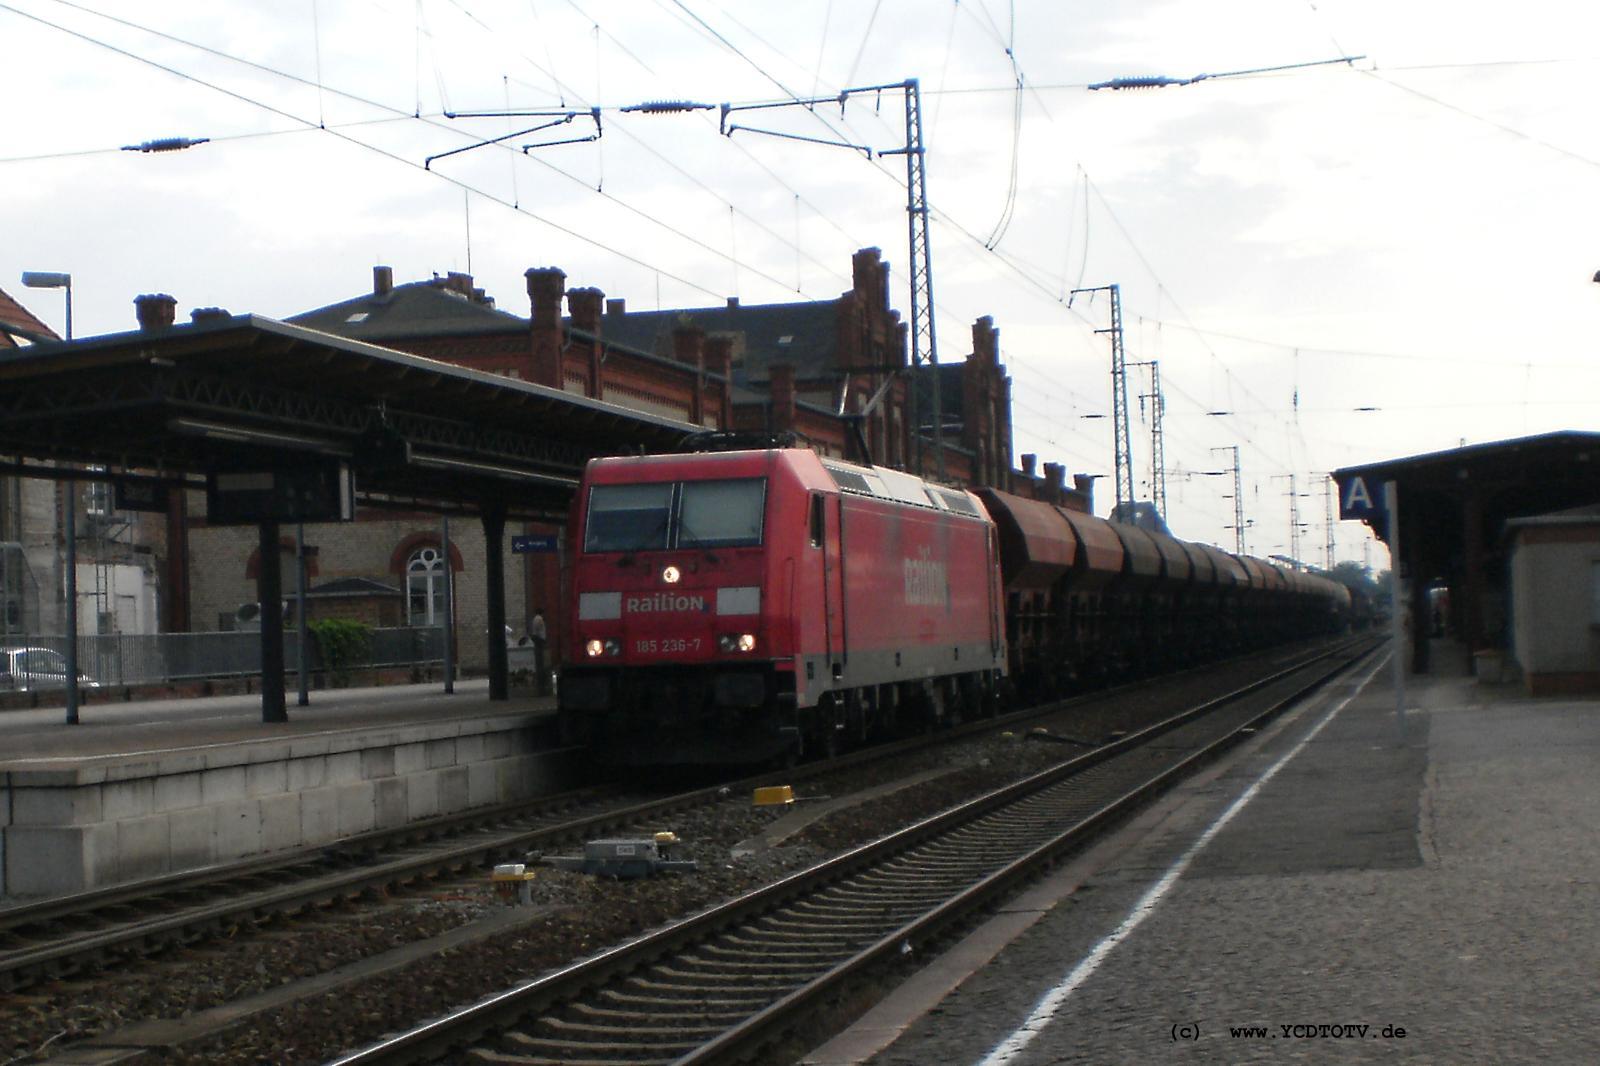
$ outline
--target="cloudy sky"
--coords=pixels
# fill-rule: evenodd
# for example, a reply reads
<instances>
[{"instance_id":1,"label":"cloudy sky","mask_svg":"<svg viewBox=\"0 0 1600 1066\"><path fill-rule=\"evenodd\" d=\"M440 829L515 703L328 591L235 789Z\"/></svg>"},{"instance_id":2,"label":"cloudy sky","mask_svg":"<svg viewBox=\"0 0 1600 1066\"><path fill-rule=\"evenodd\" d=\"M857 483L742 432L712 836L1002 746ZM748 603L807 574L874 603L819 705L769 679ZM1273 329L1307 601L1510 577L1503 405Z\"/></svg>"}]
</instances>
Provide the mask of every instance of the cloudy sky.
<instances>
[{"instance_id":1,"label":"cloudy sky","mask_svg":"<svg viewBox=\"0 0 1600 1066\"><path fill-rule=\"evenodd\" d=\"M831 297L847 287L851 251L877 245L895 268L894 305L907 311L904 163L904 104L898 91L817 107L741 112L740 124L873 151L744 132L721 137L716 110L649 115L620 109L643 101L774 102L917 78L922 84L940 361L964 357L975 318L993 315L1015 385L1017 449L1097 475L1100 514L1114 498L1107 302L1068 290L1120 285L1129 361L1160 363L1169 523L1178 536L1233 547L1231 477L1216 477L1238 446L1251 554L1290 554L1290 485L1299 493L1300 557L1323 563L1328 469L1600 422L1600 125L1593 100L1600 71L1600 7L1571 0L1529 0L1513 8L1474 0L404 0L144 4L0 0L0 93L8 103L0 154L0 284L61 330L61 294L21 289L22 270L71 272L77 336L130 329L136 293L166 291L180 304L283 317L363 292L380 262L405 281L468 269L505 310L527 313L522 271L548 264L639 309ZM1149 368L1131 370L1133 464L1139 498L1150 498ZM1092 92L1087 85L1123 75L1201 76L1188 86ZM175 135L210 140L187 151L149 155L120 148ZM1335 522L1337 558L1363 558L1364 528ZM557 126L427 163L428 157L553 121ZM576 113L574 118L444 116L505 109ZM526 143L590 137L599 106L601 139L520 151Z\"/></svg>"}]
</instances>

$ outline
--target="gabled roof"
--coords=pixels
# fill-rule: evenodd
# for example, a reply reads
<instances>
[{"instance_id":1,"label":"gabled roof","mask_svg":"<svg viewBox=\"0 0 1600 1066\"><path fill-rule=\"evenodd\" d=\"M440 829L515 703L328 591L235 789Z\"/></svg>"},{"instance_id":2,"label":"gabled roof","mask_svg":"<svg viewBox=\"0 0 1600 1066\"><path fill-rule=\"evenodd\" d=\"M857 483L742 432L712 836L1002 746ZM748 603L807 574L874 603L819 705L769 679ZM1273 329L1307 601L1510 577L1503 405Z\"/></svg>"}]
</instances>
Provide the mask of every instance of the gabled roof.
<instances>
[{"instance_id":1,"label":"gabled roof","mask_svg":"<svg viewBox=\"0 0 1600 1066\"><path fill-rule=\"evenodd\" d=\"M741 378L764 381L772 364L785 363L795 366L800 379L830 371L836 364L838 300L756 305L739 304L681 310L637 311L604 315L601 321L601 335L606 342L665 355L672 354L672 331L677 325L692 324L710 334L739 335L735 351Z\"/></svg>"},{"instance_id":2,"label":"gabled roof","mask_svg":"<svg viewBox=\"0 0 1600 1066\"><path fill-rule=\"evenodd\" d=\"M0 347L14 348L20 346L16 343L18 338L34 343L58 340L58 335L3 290L0 290Z\"/></svg>"},{"instance_id":3,"label":"gabled roof","mask_svg":"<svg viewBox=\"0 0 1600 1066\"><path fill-rule=\"evenodd\" d=\"M397 285L382 295L372 293L293 316L287 322L339 336L369 341L446 336L479 335L528 330L528 320L496 309L490 303L478 302L433 280Z\"/></svg>"},{"instance_id":4,"label":"gabled roof","mask_svg":"<svg viewBox=\"0 0 1600 1066\"><path fill-rule=\"evenodd\" d=\"M307 590L306 595L310 598L390 597L399 597L404 595L399 588L364 577L348 577L323 583Z\"/></svg>"}]
</instances>

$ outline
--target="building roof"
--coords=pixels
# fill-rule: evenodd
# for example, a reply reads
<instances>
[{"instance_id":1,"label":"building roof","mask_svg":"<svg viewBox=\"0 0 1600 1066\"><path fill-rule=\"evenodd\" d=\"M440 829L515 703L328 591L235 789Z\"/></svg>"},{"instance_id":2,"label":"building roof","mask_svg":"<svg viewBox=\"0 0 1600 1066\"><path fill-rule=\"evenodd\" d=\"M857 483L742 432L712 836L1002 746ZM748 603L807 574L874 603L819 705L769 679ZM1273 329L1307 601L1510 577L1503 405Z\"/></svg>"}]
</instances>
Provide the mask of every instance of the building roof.
<instances>
[{"instance_id":1,"label":"building roof","mask_svg":"<svg viewBox=\"0 0 1600 1066\"><path fill-rule=\"evenodd\" d=\"M837 359L837 300L744 306L732 301L725 306L682 310L610 312L601 318L600 338L605 345L673 361L673 329L689 323L709 334L734 336L735 380L740 383L765 381L772 363L795 365L801 380L831 371ZM289 317L286 322L342 337L373 342L525 332L531 327L528 318L498 310L477 288L466 294L456 282L465 275L397 285L384 294L369 293ZM586 336L567 315L562 324L575 335Z\"/></svg>"},{"instance_id":2,"label":"building roof","mask_svg":"<svg viewBox=\"0 0 1600 1066\"><path fill-rule=\"evenodd\" d=\"M0 347L15 348L19 339L34 343L58 340L59 336L2 289L0 291Z\"/></svg>"},{"instance_id":3,"label":"building roof","mask_svg":"<svg viewBox=\"0 0 1600 1066\"><path fill-rule=\"evenodd\" d=\"M1582 462L1588 462L1591 455L1600 463L1600 433L1573 431L1557 431L1526 437L1478 444L1339 469L1333 472L1333 477L1342 483L1349 477L1364 476L1371 482L1400 478L1429 478L1441 476L1463 480L1462 471L1501 475L1537 475L1529 466L1529 461L1537 461L1554 450L1565 454L1574 449Z\"/></svg>"},{"instance_id":4,"label":"building roof","mask_svg":"<svg viewBox=\"0 0 1600 1066\"><path fill-rule=\"evenodd\" d=\"M1506 522L1507 533L1521 528L1563 526L1587 526L1600 525L1600 503L1557 511L1546 514L1521 517L1511 519Z\"/></svg>"},{"instance_id":5,"label":"building roof","mask_svg":"<svg viewBox=\"0 0 1600 1066\"><path fill-rule=\"evenodd\" d=\"M287 322L339 336L370 341L447 336L467 336L526 331L529 320L494 308L492 299L482 297L479 289L471 297L447 285L447 278L397 285L384 294L370 293L287 318Z\"/></svg>"},{"instance_id":6,"label":"building roof","mask_svg":"<svg viewBox=\"0 0 1600 1066\"><path fill-rule=\"evenodd\" d=\"M103 464L113 480L125 474L200 488L195 478L219 470L256 470L328 460L347 461L356 474L357 492L369 502L472 513L503 506L512 518L562 516L585 462L596 455L675 447L695 425L269 319L243 315L218 317L153 332L142 331L25 347L0 353L0 452L40 463L39 471L60 473L64 464Z\"/></svg>"},{"instance_id":7,"label":"building roof","mask_svg":"<svg viewBox=\"0 0 1600 1066\"><path fill-rule=\"evenodd\" d=\"M1443 534L1429 526L1430 545L1443 552L1459 531L1450 524L1470 497L1486 523L1482 535L1493 540L1507 519L1541 514L1600 501L1600 432L1558 431L1545 434L1462 447L1335 470L1332 475L1345 499L1355 479L1361 479L1370 493L1380 500L1384 481L1396 481L1400 496L1400 509L1408 526L1421 516L1442 521L1450 532ZM1382 541L1390 541L1381 505L1365 521Z\"/></svg>"},{"instance_id":8,"label":"building roof","mask_svg":"<svg viewBox=\"0 0 1600 1066\"><path fill-rule=\"evenodd\" d=\"M308 589L306 593L307 597L327 599L336 598L399 597L405 595L399 588L364 577L349 577L326 582Z\"/></svg>"},{"instance_id":9,"label":"building roof","mask_svg":"<svg viewBox=\"0 0 1600 1066\"><path fill-rule=\"evenodd\" d=\"M743 306L734 300L725 306L661 311L630 311L603 315L600 331L605 342L664 355L672 354L672 331L679 325L695 325L708 334L733 335L736 380L765 380L772 364L783 363L795 366L800 379L833 370L837 359L838 301L829 300Z\"/></svg>"}]
</instances>

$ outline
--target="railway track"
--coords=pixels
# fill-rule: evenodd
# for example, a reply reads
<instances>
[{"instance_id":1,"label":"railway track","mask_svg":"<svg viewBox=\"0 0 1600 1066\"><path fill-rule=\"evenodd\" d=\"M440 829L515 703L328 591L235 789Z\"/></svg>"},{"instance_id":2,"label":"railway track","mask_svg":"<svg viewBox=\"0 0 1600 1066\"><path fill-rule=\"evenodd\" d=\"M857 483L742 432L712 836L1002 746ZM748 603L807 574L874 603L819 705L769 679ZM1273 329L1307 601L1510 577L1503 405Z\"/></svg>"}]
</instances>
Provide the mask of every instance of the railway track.
<instances>
[{"instance_id":1,"label":"railway track","mask_svg":"<svg viewBox=\"0 0 1600 1066\"><path fill-rule=\"evenodd\" d=\"M88 892L0 910L0 991L10 991L205 940L212 936L351 899L477 870L502 861L519 861L530 851L548 851L641 823L666 822L676 814L718 801L726 792L769 782L766 775L651 798L611 786L591 787L494 809L438 818L350 839L334 845ZM1127 688L1088 695L1051 708L1031 708L937 734L888 743L786 771L785 779L797 783L900 756L1009 723L1019 724L1065 706L1123 691Z\"/></svg>"},{"instance_id":2,"label":"railway track","mask_svg":"<svg viewBox=\"0 0 1600 1066\"><path fill-rule=\"evenodd\" d=\"M21 989L40 980L78 973L102 964L202 940L216 932L449 873L524 852L533 843L632 821L636 814L671 804L598 788L585 788L530 802L363 835L332 846L83 893L0 910L0 990ZM680 803L694 802L690 796L674 797Z\"/></svg>"},{"instance_id":3,"label":"railway track","mask_svg":"<svg viewBox=\"0 0 1600 1066\"><path fill-rule=\"evenodd\" d=\"M507 1066L624 1063L703 1063L751 1060L795 1029L824 1001L999 899L1065 852L1070 851L1371 650L1373 641L1358 641L1190 709L1136 733L767 886L339 1059L335 1066L367 1066L447 1060Z\"/></svg>"}]
</instances>

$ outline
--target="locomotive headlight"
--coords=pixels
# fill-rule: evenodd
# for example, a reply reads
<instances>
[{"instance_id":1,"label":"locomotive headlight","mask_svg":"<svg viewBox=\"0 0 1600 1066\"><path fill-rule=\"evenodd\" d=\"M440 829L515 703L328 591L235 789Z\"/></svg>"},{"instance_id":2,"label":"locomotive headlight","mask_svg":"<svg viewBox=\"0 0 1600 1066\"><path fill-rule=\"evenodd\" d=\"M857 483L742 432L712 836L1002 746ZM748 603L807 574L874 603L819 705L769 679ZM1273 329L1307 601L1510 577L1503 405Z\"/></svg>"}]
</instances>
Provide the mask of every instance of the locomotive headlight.
<instances>
[{"instance_id":1,"label":"locomotive headlight","mask_svg":"<svg viewBox=\"0 0 1600 1066\"><path fill-rule=\"evenodd\" d=\"M607 638L604 642L604 652L609 656L617 656L621 654L621 643L617 639L611 638Z\"/></svg>"},{"instance_id":2,"label":"locomotive headlight","mask_svg":"<svg viewBox=\"0 0 1600 1066\"><path fill-rule=\"evenodd\" d=\"M681 578L681 571L676 565L668 565L663 570L661 575L664 582L668 584L676 584Z\"/></svg>"},{"instance_id":3,"label":"locomotive headlight","mask_svg":"<svg viewBox=\"0 0 1600 1066\"><path fill-rule=\"evenodd\" d=\"M756 646L756 638L754 634L748 633L741 634L726 634L719 636L718 641L719 649L724 652L731 653L735 652L748 653L754 650Z\"/></svg>"},{"instance_id":4,"label":"locomotive headlight","mask_svg":"<svg viewBox=\"0 0 1600 1066\"><path fill-rule=\"evenodd\" d=\"M737 636L737 647L739 651L747 653L753 651L756 645L756 639L754 634L744 633Z\"/></svg>"},{"instance_id":5,"label":"locomotive headlight","mask_svg":"<svg viewBox=\"0 0 1600 1066\"><path fill-rule=\"evenodd\" d=\"M586 642L585 648L586 654L590 657L597 657L601 655L605 649L602 641L598 639L591 639Z\"/></svg>"}]
</instances>

